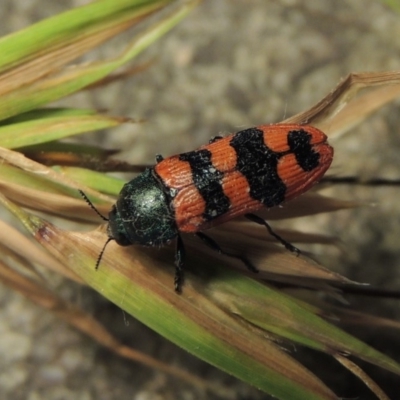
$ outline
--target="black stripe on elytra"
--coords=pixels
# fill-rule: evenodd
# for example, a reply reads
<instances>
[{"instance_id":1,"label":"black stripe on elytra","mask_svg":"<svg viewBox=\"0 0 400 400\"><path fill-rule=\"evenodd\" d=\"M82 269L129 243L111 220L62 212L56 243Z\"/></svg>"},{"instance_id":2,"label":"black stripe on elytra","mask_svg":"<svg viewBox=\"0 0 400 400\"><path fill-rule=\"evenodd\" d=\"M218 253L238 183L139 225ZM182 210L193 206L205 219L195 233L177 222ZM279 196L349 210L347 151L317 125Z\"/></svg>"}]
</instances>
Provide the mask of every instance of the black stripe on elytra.
<instances>
[{"instance_id":1,"label":"black stripe on elytra","mask_svg":"<svg viewBox=\"0 0 400 400\"><path fill-rule=\"evenodd\" d=\"M288 144L290 148L290 152L294 153L297 162L304 171L310 171L318 167L320 155L313 148L311 144L311 135L303 129L293 130L288 133Z\"/></svg>"},{"instance_id":2,"label":"black stripe on elytra","mask_svg":"<svg viewBox=\"0 0 400 400\"><path fill-rule=\"evenodd\" d=\"M249 193L252 198L259 201L269 208L280 204L285 200L286 187L277 172L277 167L278 161L285 153L274 152L264 144L264 132L256 128L251 128L236 133L230 142L230 144L234 149L237 155L237 162L236 169L244 175L248 182L250 189Z\"/></svg>"},{"instance_id":3,"label":"black stripe on elytra","mask_svg":"<svg viewBox=\"0 0 400 400\"><path fill-rule=\"evenodd\" d=\"M230 201L223 191L222 183L223 173L216 169L211 162L212 153L206 149L180 154L179 160L189 162L192 173L194 184L200 193L206 204L203 219L210 220L219 216L227 212L230 207Z\"/></svg>"}]
</instances>

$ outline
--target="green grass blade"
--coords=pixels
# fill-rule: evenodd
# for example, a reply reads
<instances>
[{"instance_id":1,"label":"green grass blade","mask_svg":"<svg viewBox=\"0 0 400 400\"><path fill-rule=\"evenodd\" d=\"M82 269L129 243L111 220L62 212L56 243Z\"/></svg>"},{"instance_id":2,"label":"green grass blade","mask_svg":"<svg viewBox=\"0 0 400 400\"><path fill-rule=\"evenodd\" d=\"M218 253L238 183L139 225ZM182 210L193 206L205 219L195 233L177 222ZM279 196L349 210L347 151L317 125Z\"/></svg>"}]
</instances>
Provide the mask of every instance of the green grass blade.
<instances>
[{"instance_id":1,"label":"green grass blade","mask_svg":"<svg viewBox=\"0 0 400 400\"><path fill-rule=\"evenodd\" d=\"M118 195L126 181L121 179L106 175L103 173L75 167L64 167L59 169L64 174L78 183L84 186L90 187L94 190L105 193L111 195L118 196Z\"/></svg>"},{"instance_id":2,"label":"green grass blade","mask_svg":"<svg viewBox=\"0 0 400 400\"><path fill-rule=\"evenodd\" d=\"M1 197L1 201L17 216L28 230L59 260L70 267L89 284L127 312L170 340L206 361L280 399L313 400L338 399L335 395L317 378L289 356L263 334L245 327L234 315L230 315L215 305L208 295L198 291L198 284L204 285L204 279L189 274L183 295L177 295L173 288L173 265L156 262L140 249L133 247L127 250L117 246L110 246L104 256L99 271L94 270L96 259L106 237L98 232L85 234L62 231L44 221L25 212L10 202ZM226 275L222 274L212 279L227 279ZM236 274L239 280L243 276Z\"/></svg>"},{"instance_id":3,"label":"green grass blade","mask_svg":"<svg viewBox=\"0 0 400 400\"><path fill-rule=\"evenodd\" d=\"M48 108L36 109L25 113L19 114L13 117L0 121L0 126L10 125L17 123L38 120L48 118L61 117L84 116L88 116L97 114L97 111L89 109L58 108L55 107L53 108Z\"/></svg>"},{"instance_id":4,"label":"green grass blade","mask_svg":"<svg viewBox=\"0 0 400 400\"><path fill-rule=\"evenodd\" d=\"M224 293L224 297L214 299L225 309L229 312L237 315L250 323L276 335L329 354L340 353L350 354L400 375L400 365L390 358L324 320L309 310L308 304L304 307L302 303L283 293L272 289L266 286L248 279L242 279L234 286L228 281L217 281L215 289L216 293Z\"/></svg>"},{"instance_id":5,"label":"green grass blade","mask_svg":"<svg viewBox=\"0 0 400 400\"><path fill-rule=\"evenodd\" d=\"M50 116L40 119L30 120L23 122L16 123L0 127L0 146L11 149L13 149L57 140L86 132L104 129L114 127L122 123L127 121L127 118L112 117L95 114L96 115L82 115Z\"/></svg>"},{"instance_id":6,"label":"green grass blade","mask_svg":"<svg viewBox=\"0 0 400 400\"><path fill-rule=\"evenodd\" d=\"M45 78L44 76L56 71L52 71L52 64L47 61L41 53L37 55L41 61L41 68L31 66L30 70L24 65L18 70L18 79L14 77L17 71L12 71L13 80L7 71L0 79L0 90L2 101L0 107L0 120L34 109L71 94L103 78L133 58L161 37L183 19L198 2L193 1L185 4L160 21L155 23L149 28L140 34L136 38L126 51L120 56L108 61L95 63L89 65L77 66L72 69L68 69ZM61 54L56 57L51 52L51 47L47 52L55 58L54 62L58 62ZM28 69L31 75L24 81L26 73L24 69ZM86 51L90 46L86 43L85 47ZM134 16L137 17L136 11L134 7ZM103 0L108 4L110 0ZM121 1L123 6L127 2ZM126 9L121 7L120 12ZM65 61L71 58L66 56ZM50 65L50 70L45 69ZM155 3L166 3L164 2L151 2ZM107 25L104 20L103 25Z\"/></svg>"},{"instance_id":7,"label":"green grass blade","mask_svg":"<svg viewBox=\"0 0 400 400\"><path fill-rule=\"evenodd\" d=\"M113 24L120 23L129 19L137 18L156 10L168 4L172 0L103 0L99 1L95 1L87 5L70 10L61 14L37 23L29 27L12 34L5 36L0 39L0 52L2 56L0 59L0 72L21 63L36 57L43 52L47 52L56 48L63 47L74 42L83 36L88 36Z\"/></svg>"}]
</instances>

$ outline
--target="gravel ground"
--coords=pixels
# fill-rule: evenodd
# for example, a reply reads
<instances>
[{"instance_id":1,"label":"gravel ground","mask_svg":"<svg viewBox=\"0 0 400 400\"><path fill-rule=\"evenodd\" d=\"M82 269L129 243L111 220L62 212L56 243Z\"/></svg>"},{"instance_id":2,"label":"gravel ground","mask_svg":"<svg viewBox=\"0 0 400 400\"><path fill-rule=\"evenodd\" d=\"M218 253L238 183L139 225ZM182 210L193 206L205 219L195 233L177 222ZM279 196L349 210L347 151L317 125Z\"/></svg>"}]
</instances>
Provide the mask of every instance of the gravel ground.
<instances>
[{"instance_id":1,"label":"gravel ground","mask_svg":"<svg viewBox=\"0 0 400 400\"><path fill-rule=\"evenodd\" d=\"M305 0L283 0L279 2L223 0L205 0L183 23L156 45L140 56L139 62L154 61L150 69L126 81L115 83L107 88L77 95L62 104L106 109L115 114L147 119L145 124L124 126L117 131L86 135L88 140L109 147L127 149L120 156L132 162L152 162L157 152L165 156L195 148L216 134L236 131L242 128L277 121L307 108L329 92L348 72L400 70L400 16L373 0L323 0L310 2ZM98 346L86 337L6 288L0 285L0 398L4 400L119 399L151 400L178 399L209 399L213 397L154 370L123 360ZM351 188L345 186L334 188L334 193L343 198L376 203L376 208L367 207L295 223L304 230L316 230L340 236L346 250L341 256L334 252L324 263L352 279L394 289L400 290L400 247L397 241L400 235L398 188ZM199 361L167 342L90 291L58 280L55 285L64 297L82 306L105 323L125 342L171 364L179 366L212 381L218 381L237 389L239 399L267 399L265 395ZM399 102L383 109L349 135L334 143L335 151L334 171L368 177L400 177ZM83 3L83 1L19 0L1 0L0 5L0 34L10 33L31 23ZM370 399L375 398L338 365L316 354L305 354L298 348L299 354L340 397ZM362 338L396 359L400 360L400 343L395 332L354 329ZM351 304L374 314L399 319L399 302L349 298ZM384 371L367 368L394 399L398 396L398 379ZM113 46L123 46L122 39Z\"/></svg>"}]
</instances>

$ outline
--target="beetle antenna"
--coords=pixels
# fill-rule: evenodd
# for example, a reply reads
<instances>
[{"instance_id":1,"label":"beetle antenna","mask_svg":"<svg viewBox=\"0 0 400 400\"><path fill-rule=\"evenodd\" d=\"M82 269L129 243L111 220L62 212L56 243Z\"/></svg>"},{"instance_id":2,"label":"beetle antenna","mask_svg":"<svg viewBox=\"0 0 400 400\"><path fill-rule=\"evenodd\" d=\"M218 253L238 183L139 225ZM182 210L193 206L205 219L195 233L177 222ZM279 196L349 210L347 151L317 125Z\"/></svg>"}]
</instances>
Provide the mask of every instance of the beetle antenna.
<instances>
[{"instance_id":1,"label":"beetle antenna","mask_svg":"<svg viewBox=\"0 0 400 400\"><path fill-rule=\"evenodd\" d=\"M98 210L87 196L82 190L78 189L80 193L83 198L94 212L103 220L105 221L109 221L109 219L107 218L98 211ZM106 245L108 243L107 241ZM104 249L103 250L104 252ZM102 256L102 253L101 254Z\"/></svg>"},{"instance_id":2,"label":"beetle antenna","mask_svg":"<svg viewBox=\"0 0 400 400\"><path fill-rule=\"evenodd\" d=\"M108 245L110 241L114 240L113 238L109 237L105 243L99 255L95 266L95 270L97 270L98 269L102 258L107 245Z\"/></svg>"},{"instance_id":3,"label":"beetle antenna","mask_svg":"<svg viewBox=\"0 0 400 400\"><path fill-rule=\"evenodd\" d=\"M102 215L94 205L88 197L82 190L78 189L80 193L83 198L94 212L103 220L105 221L109 221L110 220L103 215ZM95 270L97 270L99 266L104 253L107 246L110 241L114 240L114 238L110 237L109 236L103 247L97 259L95 266Z\"/></svg>"}]
</instances>

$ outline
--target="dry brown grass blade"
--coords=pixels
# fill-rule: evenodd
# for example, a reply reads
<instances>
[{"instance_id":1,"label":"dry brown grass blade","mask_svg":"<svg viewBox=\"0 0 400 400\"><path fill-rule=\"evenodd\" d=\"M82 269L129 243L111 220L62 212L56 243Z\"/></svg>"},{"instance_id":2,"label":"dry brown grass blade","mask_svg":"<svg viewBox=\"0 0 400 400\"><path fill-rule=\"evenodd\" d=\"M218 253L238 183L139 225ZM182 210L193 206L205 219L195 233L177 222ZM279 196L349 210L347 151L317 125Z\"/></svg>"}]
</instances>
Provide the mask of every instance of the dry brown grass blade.
<instances>
[{"instance_id":1,"label":"dry brown grass blade","mask_svg":"<svg viewBox=\"0 0 400 400\"><path fill-rule=\"evenodd\" d=\"M350 371L362 381L380 400L391 400L376 383L376 382L371 379L360 367L351 361L347 358L338 354L333 355L338 361L341 364Z\"/></svg>"},{"instance_id":2,"label":"dry brown grass blade","mask_svg":"<svg viewBox=\"0 0 400 400\"><path fill-rule=\"evenodd\" d=\"M83 283L82 279L75 274L71 269L67 268L42 248L38 246L17 230L11 226L0 220L0 243L19 256L24 258L31 265L36 263L43 266L68 278L80 283Z\"/></svg>"},{"instance_id":3,"label":"dry brown grass blade","mask_svg":"<svg viewBox=\"0 0 400 400\"><path fill-rule=\"evenodd\" d=\"M66 218L75 220L99 222L98 216L91 212L88 212L88 205L81 199L75 199L65 195L47 192L42 189L33 189L2 179L0 183L1 192L12 200L21 205L28 208L46 212ZM20 153L0 147L0 157L8 163L28 172L42 176L58 185L64 185L68 188L75 188L78 195L78 189L84 190L89 195L91 194L109 203L104 206L98 205L99 211L107 214L111 205L115 200L107 195L101 194L90 188L77 183L65 175L41 164L31 160Z\"/></svg>"},{"instance_id":4,"label":"dry brown grass blade","mask_svg":"<svg viewBox=\"0 0 400 400\"><path fill-rule=\"evenodd\" d=\"M323 267L312 260L304 256L297 256L281 246L266 242L267 232L263 232L262 238L248 237L239 227L236 231L232 230L229 232L221 230L213 230L210 235L221 247L225 251L229 253L244 256L261 271L257 274L254 274L245 269L243 262L237 259L217 254L214 250L210 249L196 239L190 236L185 236L184 239L188 249L188 257L197 253L197 258L202 260L203 263L215 264L216 258L219 264L223 264L250 273L253 278L267 279L272 275L284 276L290 278L294 277L298 278L320 280L322 286L324 281L343 283L351 282L348 279ZM196 264L196 260L188 260L188 265ZM171 251L170 259L172 260L173 256Z\"/></svg>"},{"instance_id":5,"label":"dry brown grass blade","mask_svg":"<svg viewBox=\"0 0 400 400\"><path fill-rule=\"evenodd\" d=\"M333 308L332 312L336 314L340 319L341 324L345 325L354 326L365 327L369 329L373 328L380 329L395 329L400 331L400 321L398 321L386 318L355 311L347 309L339 308Z\"/></svg>"},{"instance_id":6,"label":"dry brown grass blade","mask_svg":"<svg viewBox=\"0 0 400 400\"><path fill-rule=\"evenodd\" d=\"M113 73L106 77L86 87L85 90L91 90L95 88L98 88L106 86L112 83L132 76L141 73L151 67L155 60L151 60L143 63L139 65L125 69L122 71Z\"/></svg>"},{"instance_id":7,"label":"dry brown grass blade","mask_svg":"<svg viewBox=\"0 0 400 400\"><path fill-rule=\"evenodd\" d=\"M322 124L328 127L327 130L331 132L332 119L352 100L361 89L366 88L372 88L376 86L389 85L397 85L397 95L395 88L389 97L382 98L380 103L378 99L369 112L381 106L395 97L400 94L400 72L379 72L375 73L351 73L337 85L337 87L315 105L308 110L291 117L281 122L284 123L302 123L306 124L310 123L322 129Z\"/></svg>"},{"instance_id":8,"label":"dry brown grass blade","mask_svg":"<svg viewBox=\"0 0 400 400\"><path fill-rule=\"evenodd\" d=\"M78 186L76 182L64 175L56 171L41 164L31 160L20 153L0 147L0 158L12 165L13 165L23 170L31 172L36 174L45 176L49 180L58 184L63 184L69 187L84 190L88 194L92 194L105 201L111 203L115 202L111 197L101 194L87 187Z\"/></svg>"},{"instance_id":9,"label":"dry brown grass blade","mask_svg":"<svg viewBox=\"0 0 400 400\"><path fill-rule=\"evenodd\" d=\"M41 285L20 274L0 261L0 280L6 285L24 296L38 305L52 312L59 318L63 320L85 334L91 337L100 344L123 357L163 372L182 380L203 390L210 390L227 399L233 398L233 394L230 390L219 385L209 383L209 382L180 369L164 363L145 354L122 344L112 335L95 319L90 315L84 312L79 308L63 300Z\"/></svg>"},{"instance_id":10,"label":"dry brown grass blade","mask_svg":"<svg viewBox=\"0 0 400 400\"><path fill-rule=\"evenodd\" d=\"M330 198L314 192L315 193L306 193L299 197L280 207L275 207L271 209L265 209L257 211L257 215L258 215L267 220L276 220L309 216L321 213L331 212L358 207L363 204L359 202Z\"/></svg>"},{"instance_id":11,"label":"dry brown grass blade","mask_svg":"<svg viewBox=\"0 0 400 400\"><path fill-rule=\"evenodd\" d=\"M39 190L27 188L21 185L5 182L0 180L0 188L2 194L14 202L22 206L30 209L44 212L72 220L77 221L91 221L97 223L99 222L99 217L89 209L87 204L82 200L72 198L65 195L45 192L43 190ZM109 206L104 207L98 206L99 211L105 210L109 211Z\"/></svg>"},{"instance_id":12,"label":"dry brown grass blade","mask_svg":"<svg viewBox=\"0 0 400 400\"><path fill-rule=\"evenodd\" d=\"M31 159L35 161L48 166L52 166L56 165L60 171L65 167L76 167L89 169L98 172L132 172L139 173L144 171L144 169L151 166L137 164L133 165L129 163L113 158L105 158L108 156L94 156L90 154L73 154L66 152L55 152L38 151L36 152L23 150L24 154ZM112 155L120 151L110 151Z\"/></svg>"},{"instance_id":13,"label":"dry brown grass blade","mask_svg":"<svg viewBox=\"0 0 400 400\"><path fill-rule=\"evenodd\" d=\"M306 233L295 230L274 228L274 232L286 240L291 243L301 243L337 245L339 241L338 238L326 235L315 233ZM239 230L248 237L252 237L259 240L261 238L267 242L276 243L276 240L270 235L266 235L266 230L264 227L256 226L252 223L244 220L237 221L228 222L219 227L218 230L229 232L233 230Z\"/></svg>"},{"instance_id":14,"label":"dry brown grass blade","mask_svg":"<svg viewBox=\"0 0 400 400\"><path fill-rule=\"evenodd\" d=\"M359 96L353 101L349 101L351 102L331 120L318 123L319 128L324 131L329 133L331 137L337 137L353 128L367 118L370 114L379 109L385 104L400 96L400 85L389 86L391 87L376 88Z\"/></svg>"}]
</instances>

